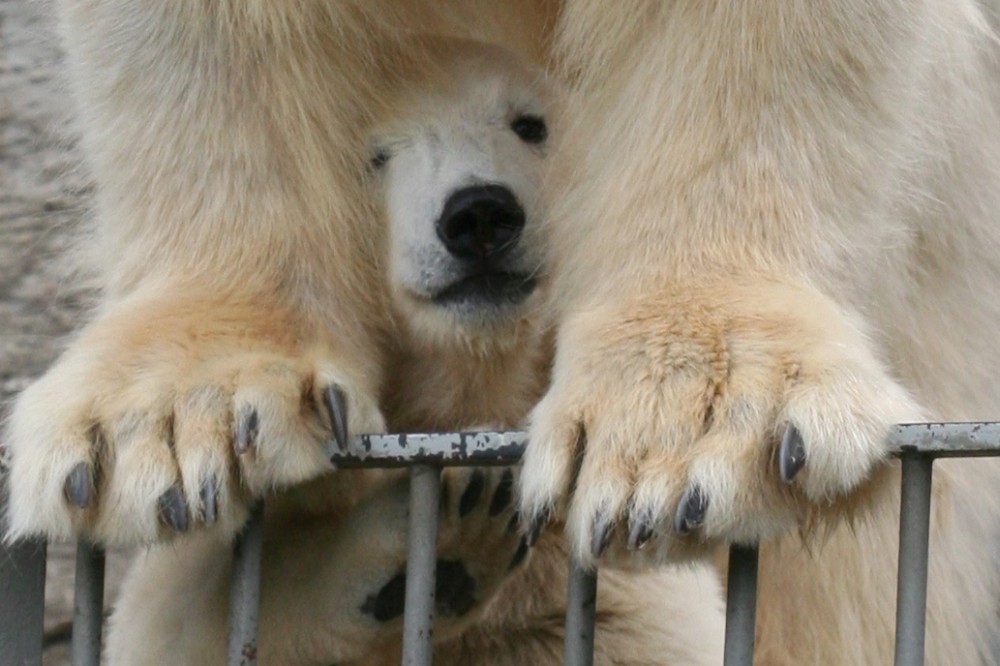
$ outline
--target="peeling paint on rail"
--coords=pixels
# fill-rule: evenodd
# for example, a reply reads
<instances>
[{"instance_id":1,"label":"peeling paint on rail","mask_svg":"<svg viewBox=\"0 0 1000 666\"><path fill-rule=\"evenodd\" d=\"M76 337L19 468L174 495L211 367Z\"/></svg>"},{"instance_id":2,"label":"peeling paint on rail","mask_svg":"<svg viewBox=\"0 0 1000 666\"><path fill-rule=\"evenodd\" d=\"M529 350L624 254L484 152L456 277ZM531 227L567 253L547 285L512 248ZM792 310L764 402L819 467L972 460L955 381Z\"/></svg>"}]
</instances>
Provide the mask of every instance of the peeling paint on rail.
<instances>
[{"instance_id":1,"label":"peeling paint on rail","mask_svg":"<svg viewBox=\"0 0 1000 666\"><path fill-rule=\"evenodd\" d=\"M468 466L509 465L519 462L527 443L527 432L518 430L497 432L468 432L408 434L375 434L356 437L343 452L336 453L331 460L339 467L399 467L417 464L434 464ZM890 453L895 456L911 452L940 457L1000 456L1000 422L970 422L966 423L927 423L894 425L890 430L887 441Z\"/></svg>"}]
</instances>

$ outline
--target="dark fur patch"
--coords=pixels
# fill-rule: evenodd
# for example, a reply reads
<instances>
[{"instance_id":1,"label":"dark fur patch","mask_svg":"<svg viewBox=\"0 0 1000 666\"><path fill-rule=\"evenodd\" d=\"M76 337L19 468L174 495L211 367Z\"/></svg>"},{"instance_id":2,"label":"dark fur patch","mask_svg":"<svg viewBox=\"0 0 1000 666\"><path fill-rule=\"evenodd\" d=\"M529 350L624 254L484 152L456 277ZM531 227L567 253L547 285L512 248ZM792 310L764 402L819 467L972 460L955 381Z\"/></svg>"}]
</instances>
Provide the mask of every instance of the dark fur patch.
<instances>
[{"instance_id":1,"label":"dark fur patch","mask_svg":"<svg viewBox=\"0 0 1000 666\"><path fill-rule=\"evenodd\" d=\"M475 604L476 582L468 573L465 567L461 562L456 561L438 560L436 570L436 609L439 615L459 617L470 611Z\"/></svg>"},{"instance_id":2,"label":"dark fur patch","mask_svg":"<svg viewBox=\"0 0 1000 666\"><path fill-rule=\"evenodd\" d=\"M459 617L469 612L476 603L476 582L461 562L448 560L438 560L436 567L435 603L437 615L444 616ZM360 608L361 612L371 616L379 622L388 622L402 616L404 610L406 583L406 572L400 572L391 579L376 593L368 596Z\"/></svg>"},{"instance_id":3,"label":"dark fur patch","mask_svg":"<svg viewBox=\"0 0 1000 666\"><path fill-rule=\"evenodd\" d=\"M368 596L361 607L361 612L373 616L378 622L387 622L399 617L403 614L405 596L406 580L405 573L399 572L375 594Z\"/></svg>"}]
</instances>

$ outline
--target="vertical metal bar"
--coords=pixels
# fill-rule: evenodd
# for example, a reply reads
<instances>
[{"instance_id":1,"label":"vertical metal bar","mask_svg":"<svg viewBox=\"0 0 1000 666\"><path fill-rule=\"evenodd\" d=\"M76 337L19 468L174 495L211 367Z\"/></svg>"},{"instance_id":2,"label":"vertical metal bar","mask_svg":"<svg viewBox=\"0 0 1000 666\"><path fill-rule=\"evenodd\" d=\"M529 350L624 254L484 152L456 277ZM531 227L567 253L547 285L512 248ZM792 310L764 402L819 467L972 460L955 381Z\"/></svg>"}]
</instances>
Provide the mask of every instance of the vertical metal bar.
<instances>
[{"instance_id":1,"label":"vertical metal bar","mask_svg":"<svg viewBox=\"0 0 1000 666\"><path fill-rule=\"evenodd\" d=\"M75 572L74 605L71 645L71 662L73 666L96 666L100 664L105 572L105 555L102 549L82 538L77 541Z\"/></svg>"},{"instance_id":2,"label":"vertical metal bar","mask_svg":"<svg viewBox=\"0 0 1000 666\"><path fill-rule=\"evenodd\" d=\"M260 503L253 511L249 520L237 538L234 545L230 599L230 625L228 641L228 655L227 662L229 666L255 666L257 662L257 636L260 587L261 560L263 544L263 523L264 507Z\"/></svg>"},{"instance_id":3,"label":"vertical metal bar","mask_svg":"<svg viewBox=\"0 0 1000 666\"><path fill-rule=\"evenodd\" d=\"M758 548L733 545L730 549L728 569L725 643L724 652L724 666L752 666L755 640L755 620L758 562Z\"/></svg>"},{"instance_id":4,"label":"vertical metal bar","mask_svg":"<svg viewBox=\"0 0 1000 666\"><path fill-rule=\"evenodd\" d=\"M21 542L7 545L0 540L0 664L15 666L39 666L42 662L43 633L44 629L44 600L46 557L46 543L42 541Z\"/></svg>"},{"instance_id":5,"label":"vertical metal bar","mask_svg":"<svg viewBox=\"0 0 1000 666\"><path fill-rule=\"evenodd\" d=\"M895 666L922 666L924 662L924 646L929 538L929 529L933 459L912 453L903 453L902 457L901 505L897 592Z\"/></svg>"},{"instance_id":6,"label":"vertical metal bar","mask_svg":"<svg viewBox=\"0 0 1000 666\"><path fill-rule=\"evenodd\" d=\"M586 569L571 556L569 560L569 567L564 642L564 666L592 666L593 662L597 584L597 572Z\"/></svg>"},{"instance_id":7,"label":"vertical metal bar","mask_svg":"<svg viewBox=\"0 0 1000 666\"><path fill-rule=\"evenodd\" d=\"M436 549L440 493L440 468L417 464L410 470L410 506L406 578L402 666L429 666L432 662L432 641L435 599Z\"/></svg>"}]
</instances>

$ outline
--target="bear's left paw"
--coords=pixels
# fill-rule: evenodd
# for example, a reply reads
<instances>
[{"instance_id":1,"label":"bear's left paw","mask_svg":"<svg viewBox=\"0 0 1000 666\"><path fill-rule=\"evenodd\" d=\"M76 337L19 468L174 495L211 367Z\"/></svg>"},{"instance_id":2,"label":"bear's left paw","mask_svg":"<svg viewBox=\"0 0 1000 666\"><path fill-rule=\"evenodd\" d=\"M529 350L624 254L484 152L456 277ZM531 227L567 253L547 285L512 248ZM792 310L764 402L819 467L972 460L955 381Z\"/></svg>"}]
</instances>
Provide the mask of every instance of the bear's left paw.
<instances>
[{"instance_id":1,"label":"bear's left paw","mask_svg":"<svg viewBox=\"0 0 1000 666\"><path fill-rule=\"evenodd\" d=\"M604 556L618 564L666 561L704 555L719 542L755 543L822 518L835 518L854 505L886 457L885 437L892 423L920 418L920 410L884 370L856 322L823 296L809 289L762 280L752 286L695 286L581 311L560 329L553 385L533 412L521 480L520 506L532 540L551 512L564 510L572 548L584 562Z\"/></svg>"}]
</instances>

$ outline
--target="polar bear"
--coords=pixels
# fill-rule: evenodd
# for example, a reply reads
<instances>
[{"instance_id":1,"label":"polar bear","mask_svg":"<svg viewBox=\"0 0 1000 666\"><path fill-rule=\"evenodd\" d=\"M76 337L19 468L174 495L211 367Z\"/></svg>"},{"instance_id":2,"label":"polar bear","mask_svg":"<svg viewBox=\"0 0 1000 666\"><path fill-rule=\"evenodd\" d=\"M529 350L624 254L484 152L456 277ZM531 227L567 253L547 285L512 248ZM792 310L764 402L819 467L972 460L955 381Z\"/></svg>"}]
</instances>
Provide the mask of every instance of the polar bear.
<instances>
[{"instance_id":1,"label":"polar bear","mask_svg":"<svg viewBox=\"0 0 1000 666\"><path fill-rule=\"evenodd\" d=\"M542 73L503 49L467 40L425 38L411 47L420 50L420 76L403 82L372 134L370 183L381 223L387 224L387 279L400 342L391 366L393 390L383 405L392 428L420 429L455 428L479 419L518 424L541 392L543 372L532 366L548 358L547 338L536 308L545 284L540 252L540 180L557 99ZM328 498L330 486L342 493L339 476L371 473L343 471L305 487L270 497L267 504L258 661L263 664L398 663L407 540L407 481L394 476L376 481L364 497ZM565 613L566 552L558 536L543 538L530 552L512 511L514 474L509 470L446 470L438 542L436 660L445 664L561 664L561 619ZM217 664L225 661L230 540L217 531L198 533L148 551L133 566L110 621L108 664ZM719 585L708 566L674 571L607 575L601 584L596 663L714 664L720 662L723 626Z\"/></svg>"},{"instance_id":2,"label":"polar bear","mask_svg":"<svg viewBox=\"0 0 1000 666\"><path fill-rule=\"evenodd\" d=\"M548 287L557 330L552 386L532 414L530 447L519 489L519 506L537 537L548 514L567 521L573 550L581 557L632 566L707 557L723 543L764 540L758 648L768 663L885 663L891 650L897 468L883 464L885 427L895 420L991 418L998 393L992 332L998 326L996 201L997 137L994 34L975 1L780 3L735 2L603 3L593 0L490 2L218 2L150 7L120 0L86 0L61 4L86 151L99 184L96 247L106 298L94 319L59 362L18 401L6 437L12 468L11 533L65 537L81 531L110 544L168 539L179 528L230 534L242 524L248 503L275 485L313 478L328 468L322 441L380 427L394 340L389 289L379 290L383 241L366 205L358 163L367 123L394 82L400 37L414 30L481 38L550 65L568 88L572 116L552 157ZM937 463L928 652L931 663L983 663L998 581L989 560L998 539L995 464ZM786 535L818 525L829 535L805 551ZM354 481L341 474L342 493L355 497Z\"/></svg>"}]
</instances>

